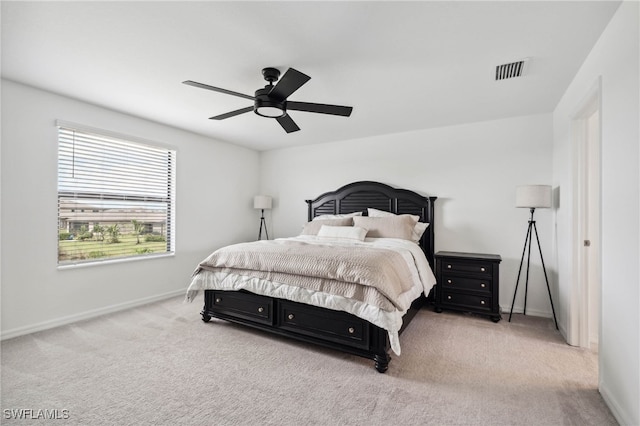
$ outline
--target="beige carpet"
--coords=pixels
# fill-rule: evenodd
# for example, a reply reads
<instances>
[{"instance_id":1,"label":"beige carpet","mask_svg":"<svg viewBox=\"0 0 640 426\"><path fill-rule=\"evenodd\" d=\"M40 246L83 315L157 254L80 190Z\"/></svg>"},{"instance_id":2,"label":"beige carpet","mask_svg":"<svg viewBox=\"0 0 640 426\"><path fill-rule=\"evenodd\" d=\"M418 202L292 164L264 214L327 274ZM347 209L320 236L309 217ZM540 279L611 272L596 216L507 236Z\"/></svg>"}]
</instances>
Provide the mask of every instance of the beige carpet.
<instances>
[{"instance_id":1,"label":"beige carpet","mask_svg":"<svg viewBox=\"0 0 640 426\"><path fill-rule=\"evenodd\" d=\"M387 374L376 373L372 361L265 334L216 320L206 324L199 319L201 303L183 304L181 297L43 332L8 340L2 343L1 424L154 425L261 425L604 425L617 424L597 391L597 358L593 352L566 346L550 320L518 315L495 324L485 318L449 312L437 314L428 309L422 310L401 337L402 355L393 357ZM7 418L20 409L32 409L32 418L45 410L69 419L24 421Z\"/></svg>"}]
</instances>

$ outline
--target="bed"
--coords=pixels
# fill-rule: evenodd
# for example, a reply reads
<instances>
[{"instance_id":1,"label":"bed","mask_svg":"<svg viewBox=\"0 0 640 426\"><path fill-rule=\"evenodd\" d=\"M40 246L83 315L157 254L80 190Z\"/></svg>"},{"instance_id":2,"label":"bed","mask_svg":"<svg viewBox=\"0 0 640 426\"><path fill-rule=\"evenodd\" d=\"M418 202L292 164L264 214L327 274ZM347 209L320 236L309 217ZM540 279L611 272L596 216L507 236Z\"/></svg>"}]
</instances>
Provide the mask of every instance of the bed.
<instances>
[{"instance_id":1,"label":"bed","mask_svg":"<svg viewBox=\"0 0 640 426\"><path fill-rule=\"evenodd\" d=\"M437 198L371 181L358 181L326 193L312 200L305 200L308 206L308 222L300 236L238 244L218 249L200 263L193 274L186 299L192 302L200 290L204 290L204 307L201 313L204 322L217 318L374 360L375 369L383 374L387 369L391 359L389 351L400 354L399 336L423 304L436 281L432 271L434 266L434 202ZM370 238L377 223L401 222L404 233L408 214L413 217L411 238ZM326 275L316 275L318 270L333 267L338 262L347 262ZM392 289L391 281L402 282L399 290ZM305 258L313 259L313 265L305 265ZM358 257L373 257L365 262ZM361 279L374 281L360 284ZM371 216L388 217L380 220ZM376 266L366 266L368 261Z\"/></svg>"}]
</instances>

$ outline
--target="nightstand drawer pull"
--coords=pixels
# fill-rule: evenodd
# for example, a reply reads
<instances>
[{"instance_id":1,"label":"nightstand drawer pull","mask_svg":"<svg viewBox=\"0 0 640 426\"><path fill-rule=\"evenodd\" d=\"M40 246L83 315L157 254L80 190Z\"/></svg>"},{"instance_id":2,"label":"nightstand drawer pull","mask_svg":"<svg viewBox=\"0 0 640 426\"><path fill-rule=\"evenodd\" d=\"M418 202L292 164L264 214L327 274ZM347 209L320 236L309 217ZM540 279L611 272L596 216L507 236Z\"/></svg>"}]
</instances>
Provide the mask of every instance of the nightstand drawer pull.
<instances>
[{"instance_id":1,"label":"nightstand drawer pull","mask_svg":"<svg viewBox=\"0 0 640 426\"><path fill-rule=\"evenodd\" d=\"M485 305L485 301L483 300L481 300L480 303L481 305Z\"/></svg>"},{"instance_id":2,"label":"nightstand drawer pull","mask_svg":"<svg viewBox=\"0 0 640 426\"><path fill-rule=\"evenodd\" d=\"M485 283L481 283L480 286L481 288L485 288L486 286L486 284Z\"/></svg>"},{"instance_id":3,"label":"nightstand drawer pull","mask_svg":"<svg viewBox=\"0 0 640 426\"><path fill-rule=\"evenodd\" d=\"M450 279L448 279L447 282L448 284L452 284L452 280Z\"/></svg>"},{"instance_id":4,"label":"nightstand drawer pull","mask_svg":"<svg viewBox=\"0 0 640 426\"><path fill-rule=\"evenodd\" d=\"M257 311L260 313L264 312L264 308L262 307L258 307Z\"/></svg>"},{"instance_id":5,"label":"nightstand drawer pull","mask_svg":"<svg viewBox=\"0 0 640 426\"><path fill-rule=\"evenodd\" d=\"M447 296L447 299L450 300L453 298L451 296Z\"/></svg>"},{"instance_id":6,"label":"nightstand drawer pull","mask_svg":"<svg viewBox=\"0 0 640 426\"><path fill-rule=\"evenodd\" d=\"M452 267L451 263L450 265L449 263L447 266L448 269L451 269Z\"/></svg>"},{"instance_id":7,"label":"nightstand drawer pull","mask_svg":"<svg viewBox=\"0 0 640 426\"><path fill-rule=\"evenodd\" d=\"M290 320L293 320L295 318L294 314L290 314L286 317Z\"/></svg>"},{"instance_id":8,"label":"nightstand drawer pull","mask_svg":"<svg viewBox=\"0 0 640 426\"><path fill-rule=\"evenodd\" d=\"M349 334L354 334L355 330L353 327L349 327L348 330Z\"/></svg>"},{"instance_id":9,"label":"nightstand drawer pull","mask_svg":"<svg viewBox=\"0 0 640 426\"><path fill-rule=\"evenodd\" d=\"M480 270L481 272L485 272L485 268L483 267L481 267Z\"/></svg>"},{"instance_id":10,"label":"nightstand drawer pull","mask_svg":"<svg viewBox=\"0 0 640 426\"><path fill-rule=\"evenodd\" d=\"M215 301L216 303L220 303L221 302L221 298L216 298Z\"/></svg>"}]
</instances>

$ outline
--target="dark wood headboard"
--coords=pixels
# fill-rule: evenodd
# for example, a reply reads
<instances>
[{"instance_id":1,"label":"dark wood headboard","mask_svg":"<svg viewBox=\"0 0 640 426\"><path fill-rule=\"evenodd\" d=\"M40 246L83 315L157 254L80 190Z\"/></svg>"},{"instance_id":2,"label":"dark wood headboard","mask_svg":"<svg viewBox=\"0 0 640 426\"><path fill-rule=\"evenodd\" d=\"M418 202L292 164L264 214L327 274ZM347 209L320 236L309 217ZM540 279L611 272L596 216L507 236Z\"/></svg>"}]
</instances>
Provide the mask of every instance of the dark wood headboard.
<instances>
[{"instance_id":1,"label":"dark wood headboard","mask_svg":"<svg viewBox=\"0 0 640 426\"><path fill-rule=\"evenodd\" d=\"M334 191L327 192L312 200L305 200L308 205L308 221L312 220L314 217L325 214L344 214L362 211L363 215L367 215L367 208L373 208L399 214L410 214L420 216L420 221L430 224L419 242L432 268L434 268L434 202L438 197L423 196L415 192L405 189L397 189L385 184L371 181L361 181L348 184Z\"/></svg>"}]
</instances>

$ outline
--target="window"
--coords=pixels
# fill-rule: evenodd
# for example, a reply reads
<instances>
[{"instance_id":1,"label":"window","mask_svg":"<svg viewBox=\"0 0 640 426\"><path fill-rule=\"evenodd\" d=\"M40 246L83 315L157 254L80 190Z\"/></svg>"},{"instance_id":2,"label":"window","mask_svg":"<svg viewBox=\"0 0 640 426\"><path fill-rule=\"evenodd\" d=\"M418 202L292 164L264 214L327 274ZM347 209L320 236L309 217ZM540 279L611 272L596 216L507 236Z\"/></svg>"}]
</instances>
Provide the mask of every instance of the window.
<instances>
[{"instance_id":1,"label":"window","mask_svg":"<svg viewBox=\"0 0 640 426\"><path fill-rule=\"evenodd\" d=\"M175 151L118 137L98 134L58 123L58 265L174 253L175 156Z\"/></svg>"}]
</instances>

